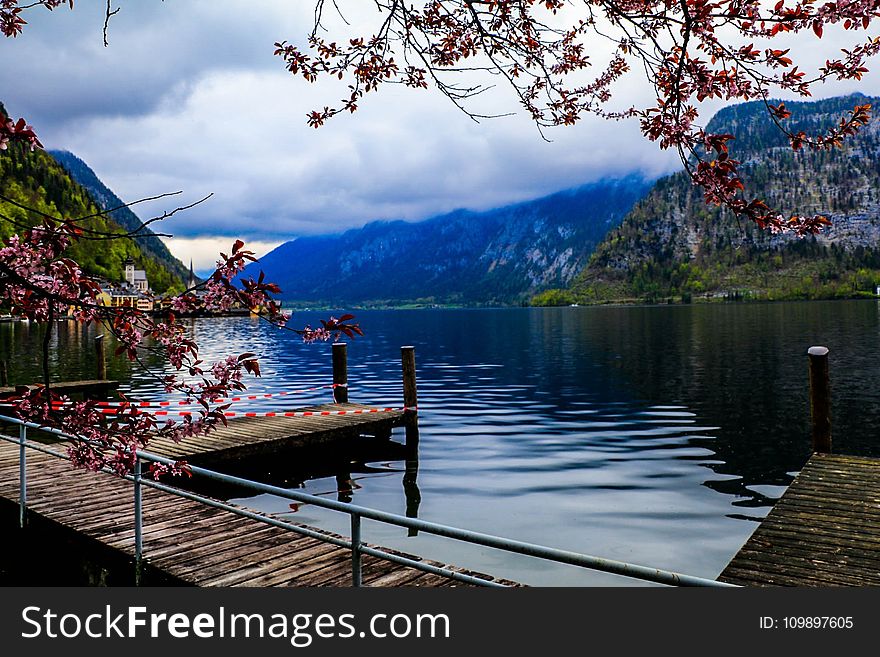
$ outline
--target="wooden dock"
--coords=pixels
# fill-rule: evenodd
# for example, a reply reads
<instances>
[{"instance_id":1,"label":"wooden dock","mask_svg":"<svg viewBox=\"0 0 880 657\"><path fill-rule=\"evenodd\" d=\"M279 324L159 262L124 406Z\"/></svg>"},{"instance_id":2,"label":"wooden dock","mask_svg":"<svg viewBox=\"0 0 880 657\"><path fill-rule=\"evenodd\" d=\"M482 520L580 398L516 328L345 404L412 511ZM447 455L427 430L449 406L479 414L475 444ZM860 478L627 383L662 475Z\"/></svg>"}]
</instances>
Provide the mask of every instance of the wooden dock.
<instances>
[{"instance_id":1,"label":"wooden dock","mask_svg":"<svg viewBox=\"0 0 880 657\"><path fill-rule=\"evenodd\" d=\"M203 586L351 586L351 553L349 549L175 495L143 486L143 543L142 582ZM238 417L206 436L186 438L179 442L154 438L147 448L153 453L203 466L234 466L252 457L277 459L290 449L333 444L366 436L388 440L394 427L405 426L407 454L414 455L418 440L415 364L413 347L402 347L404 408L393 410L348 402L346 345L333 345L334 403L297 409L294 416ZM85 554L100 552L105 560L132 576L135 571L135 519L133 483L115 476L74 469L68 461L29 449L27 453L27 527L14 535L29 546L20 548L19 558L27 558L30 547L45 550L43 543L55 544L59 537L76 544L87 544ZM456 586L462 583L445 575L433 574L368 555L361 555L362 586ZM0 516L9 516L5 522L18 524L19 476L19 447L0 440ZM518 584L383 548L381 550L440 568L514 586ZM106 391L106 379L89 382L72 382L66 386L79 392ZM343 538L315 528L307 529L330 537ZM33 527L38 525L41 539L34 539Z\"/></svg>"},{"instance_id":2,"label":"wooden dock","mask_svg":"<svg viewBox=\"0 0 880 657\"><path fill-rule=\"evenodd\" d=\"M51 390L65 395L80 394L90 397L103 398L119 386L119 381L104 379L57 382L51 383ZM41 382L16 386L6 386L0 387L0 398L4 398L19 392L23 389L34 390L42 386Z\"/></svg>"},{"instance_id":3,"label":"wooden dock","mask_svg":"<svg viewBox=\"0 0 880 657\"><path fill-rule=\"evenodd\" d=\"M259 417L236 417L228 420L228 426L220 426L207 435L186 438L179 442L156 438L150 441L149 450L161 456L187 461L195 465L214 467L244 459L275 456L296 448L308 448L353 440L361 436L389 439L394 428L406 427L406 445L413 448L418 439L417 421L414 411L417 406L415 360L413 347L401 347L404 400L404 408L392 409L349 402L347 348L345 342L332 345L333 389L334 403L291 409L295 417L284 416L282 411L272 417L260 412ZM119 382L106 379L103 339L96 339L95 343L99 379L52 383L52 389L63 394L79 393L87 397L107 397ZM33 388L41 384L0 388L0 399L24 387Z\"/></svg>"},{"instance_id":4,"label":"wooden dock","mask_svg":"<svg viewBox=\"0 0 880 657\"><path fill-rule=\"evenodd\" d=\"M816 453L812 456L781 498L718 578L723 581L746 586L880 586L880 459Z\"/></svg>"},{"instance_id":5,"label":"wooden dock","mask_svg":"<svg viewBox=\"0 0 880 657\"><path fill-rule=\"evenodd\" d=\"M306 447L353 439L363 435L389 438L393 428L406 425L406 414L402 409L388 410L353 403L338 403L296 409L297 413L308 412L310 416L236 418L230 419L227 427L221 426L207 435L188 438L176 443L168 439L152 439L149 444L149 452L170 458L184 459L193 464L209 466L243 458L276 454L298 447Z\"/></svg>"},{"instance_id":6,"label":"wooden dock","mask_svg":"<svg viewBox=\"0 0 880 657\"><path fill-rule=\"evenodd\" d=\"M143 542L146 578L171 584L202 586L351 586L351 555L349 550L315 539L147 487L143 491ZM69 462L30 449L28 453L28 521L70 532L120 556L133 568L135 554L133 484L111 475L73 469ZM436 587L464 585L451 579L362 554L363 585ZM18 445L0 441L0 501L7 509L18 504ZM407 555L419 561L492 580L489 576ZM5 528L4 541L12 534Z\"/></svg>"},{"instance_id":7,"label":"wooden dock","mask_svg":"<svg viewBox=\"0 0 880 657\"><path fill-rule=\"evenodd\" d=\"M348 384L347 344L338 342L332 346L333 385L334 403L295 409L293 417L279 415L271 416L231 418L225 427L220 427L205 436L187 438L177 443L166 439L154 439L148 448L151 452L170 458L185 460L195 465L215 467L242 459L280 455L295 448L312 447L356 439L359 435L390 439L393 428L402 426L406 428L406 444L414 449L418 439L417 420L413 411L417 406L416 377L413 347L403 347L401 351L404 397L404 409L387 409L349 402Z\"/></svg>"},{"instance_id":8,"label":"wooden dock","mask_svg":"<svg viewBox=\"0 0 880 657\"><path fill-rule=\"evenodd\" d=\"M840 586L880 586L880 459L832 454L832 436L829 351L825 346L815 346L808 349L811 413L812 455L781 498L720 575L718 580L746 586L790 586L813 587Z\"/></svg>"}]
</instances>

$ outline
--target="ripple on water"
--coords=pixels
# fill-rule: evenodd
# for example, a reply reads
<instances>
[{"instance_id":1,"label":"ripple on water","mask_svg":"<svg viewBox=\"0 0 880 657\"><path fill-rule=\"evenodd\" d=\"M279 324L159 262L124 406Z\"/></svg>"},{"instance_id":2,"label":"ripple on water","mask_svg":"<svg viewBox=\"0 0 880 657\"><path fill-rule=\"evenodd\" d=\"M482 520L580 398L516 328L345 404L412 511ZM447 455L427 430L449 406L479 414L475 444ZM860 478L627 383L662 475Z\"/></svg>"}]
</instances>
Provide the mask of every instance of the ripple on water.
<instances>
[{"instance_id":1,"label":"ripple on water","mask_svg":"<svg viewBox=\"0 0 880 657\"><path fill-rule=\"evenodd\" d=\"M880 408L872 378L877 366L864 360L877 349L878 305L846 302L827 307L821 304L708 308L594 308L572 315L557 310L358 312L367 335L349 345L351 399L380 406L401 406L399 345L416 344L421 435L416 492L403 475L407 464L370 459L349 464L358 486L350 495L356 503L398 513L417 507L419 517L474 530L711 577L717 575L802 466L807 435L802 346L821 338L848 367L837 379L834 416L843 452L866 453L878 449L860 428L880 422ZM248 380L249 393L266 394L325 385L331 382L330 345L303 345L292 335L245 317L189 321L205 361L248 351L260 353L264 378ZM366 522L365 539L534 584L560 585L632 583L518 557ZM53 361L63 377L76 378L92 370L91 329L81 332L62 324ZM307 504L291 510L289 500L261 495L238 501L264 511L348 534L348 518ZM331 401L331 390L324 390L236 404L235 411L276 411ZM126 382L120 389L136 400L165 399L162 384L113 361L111 375ZM301 489L332 499L343 496L334 477L317 471ZM1 346L28 354L25 328L0 325ZM26 357L13 362L11 376L24 377L40 363ZM296 313L294 323L316 323L317 313Z\"/></svg>"}]
</instances>

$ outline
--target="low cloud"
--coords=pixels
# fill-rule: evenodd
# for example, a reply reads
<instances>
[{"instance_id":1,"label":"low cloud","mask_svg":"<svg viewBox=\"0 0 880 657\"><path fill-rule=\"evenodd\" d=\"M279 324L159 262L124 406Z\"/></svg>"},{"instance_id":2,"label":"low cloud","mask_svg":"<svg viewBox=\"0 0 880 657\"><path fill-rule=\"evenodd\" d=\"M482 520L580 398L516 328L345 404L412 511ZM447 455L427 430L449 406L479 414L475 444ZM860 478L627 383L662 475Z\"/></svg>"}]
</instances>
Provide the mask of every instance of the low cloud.
<instances>
[{"instance_id":1,"label":"low cloud","mask_svg":"<svg viewBox=\"0 0 880 657\"><path fill-rule=\"evenodd\" d=\"M190 0L185 3L144 2L121 4L122 10L111 22L109 49L101 45L102 3L77 3L76 11L32 12L23 36L0 41L0 88L10 112L30 118L48 147L69 149L84 159L118 195L127 201L181 189L191 201L213 192L213 198L162 226L175 235L169 246L187 263L192 256L200 272L210 268L220 244L224 249L235 236L246 235L267 247L300 235L343 231L375 219L421 219L462 207L479 210L529 199L600 179L638 172L653 178L681 167L676 155L643 138L635 121L610 122L588 118L576 126L550 130L545 141L523 115L473 122L437 93L394 88L366 97L355 115L338 116L318 131L306 126L306 112L337 100L345 91L341 84L309 84L288 74L272 52L274 40L303 38L311 28L313 3L275 0L254 4L225 0ZM651 102L651 91L636 73L618 84L620 104ZM828 33L821 47L808 49L805 54L819 65L845 42ZM489 111L507 111L517 106L508 91L501 86L486 96ZM816 90L823 96L854 91L855 85L836 85ZM878 88L872 81L857 87L869 94ZM704 117L723 104L706 105Z\"/></svg>"},{"instance_id":2,"label":"low cloud","mask_svg":"<svg viewBox=\"0 0 880 657\"><path fill-rule=\"evenodd\" d=\"M205 276L214 271L216 262L220 253L230 253L233 240L222 237L196 237L192 238L178 237L171 238L161 238L174 256L188 266L191 261L196 275ZM254 252L258 259L279 246L281 242L270 242L258 240L246 240L245 248Z\"/></svg>"},{"instance_id":3,"label":"low cloud","mask_svg":"<svg viewBox=\"0 0 880 657\"><path fill-rule=\"evenodd\" d=\"M436 95L393 88L369 100L355 116L340 116L318 131L305 126L304 111L325 99L326 90L301 84L282 72L223 71L208 73L192 84L185 97L161 104L158 111L142 117L97 118L84 124L64 145L79 155L123 198L139 198L180 188L195 198L213 192L211 201L190 211L174 230L178 235L257 233L282 240L298 235L340 231L376 219L417 219L463 207L482 209L532 198L599 179L638 171L655 176L679 166L674 154L647 147L634 122L610 124L592 119L572 128L549 131L550 144L522 117L507 117L476 124Z\"/></svg>"}]
</instances>

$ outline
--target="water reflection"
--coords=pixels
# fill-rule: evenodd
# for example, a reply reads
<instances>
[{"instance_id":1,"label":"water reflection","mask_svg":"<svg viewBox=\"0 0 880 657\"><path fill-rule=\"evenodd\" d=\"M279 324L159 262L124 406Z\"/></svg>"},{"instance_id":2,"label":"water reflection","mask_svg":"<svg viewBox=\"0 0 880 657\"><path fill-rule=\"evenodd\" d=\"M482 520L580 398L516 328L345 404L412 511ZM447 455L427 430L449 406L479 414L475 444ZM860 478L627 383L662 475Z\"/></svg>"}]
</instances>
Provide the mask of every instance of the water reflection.
<instances>
[{"instance_id":1,"label":"water reflection","mask_svg":"<svg viewBox=\"0 0 880 657\"><path fill-rule=\"evenodd\" d=\"M732 306L358 312L367 336L348 345L351 400L386 406L401 406L400 344L416 345L421 440L407 453L404 435L394 435L395 453L339 452L319 457L304 453L263 463L264 477L280 484L406 515L544 544L713 577L717 575L806 460L809 449L806 348L821 343L831 348L835 450L880 457L874 426L880 418L880 401L875 391L880 320L876 301ZM253 381L251 390L267 392L325 384L331 380L329 345L303 346L294 337L247 317L190 322L206 359L247 351L261 352L264 378ZM616 578L594 576L366 522L366 540L536 584L616 583ZM91 330L69 326L58 336L57 366L70 379L92 371ZM346 534L348 518L309 506L291 509L286 499L258 496L237 501ZM1 325L0 344L10 362L10 378L38 370L36 353L28 344L35 328ZM162 398L156 382L111 359L109 375L127 382L122 389L137 398ZM282 410L291 406L289 397L259 402L252 410ZM330 401L327 389L296 397L297 405ZM315 322L318 314L297 313L293 324Z\"/></svg>"}]
</instances>

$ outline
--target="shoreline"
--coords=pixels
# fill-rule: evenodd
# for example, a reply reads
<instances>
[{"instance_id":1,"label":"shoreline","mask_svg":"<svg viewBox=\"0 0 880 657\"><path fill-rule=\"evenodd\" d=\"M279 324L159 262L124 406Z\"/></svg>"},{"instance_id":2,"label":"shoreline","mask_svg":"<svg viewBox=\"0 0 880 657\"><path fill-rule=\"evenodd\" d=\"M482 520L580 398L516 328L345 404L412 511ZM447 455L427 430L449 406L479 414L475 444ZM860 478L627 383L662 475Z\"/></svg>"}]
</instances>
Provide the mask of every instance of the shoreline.
<instances>
[{"instance_id":1,"label":"shoreline","mask_svg":"<svg viewBox=\"0 0 880 657\"><path fill-rule=\"evenodd\" d=\"M751 305L812 302L827 302L880 300L880 296L873 295L846 297L794 298L775 299L757 298L724 299L720 298L706 299L694 299L689 302L682 302L679 297L672 297L673 301L660 300L651 302L640 299L623 299L547 305L537 304L499 304L495 305L465 304L439 304L421 305L411 304L364 306L355 305L311 306L298 308L284 307L296 313L311 312L370 311L443 310L476 310L521 309L572 308L617 307L668 307L742 305Z\"/></svg>"}]
</instances>

